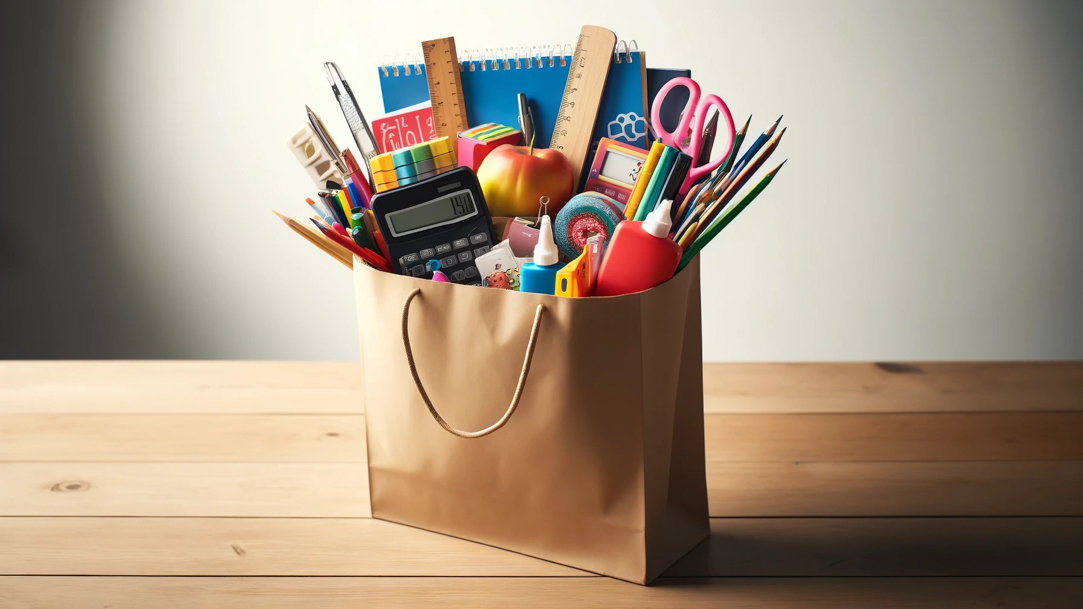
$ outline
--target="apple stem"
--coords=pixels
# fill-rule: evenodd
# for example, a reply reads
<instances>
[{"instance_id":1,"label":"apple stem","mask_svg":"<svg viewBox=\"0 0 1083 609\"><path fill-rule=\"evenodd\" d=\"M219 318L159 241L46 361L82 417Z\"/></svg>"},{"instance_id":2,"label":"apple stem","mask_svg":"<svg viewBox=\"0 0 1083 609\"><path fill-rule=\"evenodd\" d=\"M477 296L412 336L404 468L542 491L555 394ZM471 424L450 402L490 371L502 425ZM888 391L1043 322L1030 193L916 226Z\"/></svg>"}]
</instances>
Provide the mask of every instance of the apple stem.
<instances>
[{"instance_id":1,"label":"apple stem","mask_svg":"<svg viewBox=\"0 0 1083 609\"><path fill-rule=\"evenodd\" d=\"M533 151L536 134L535 132L534 134L532 134L531 140L529 144L529 148L528 153L531 157L533 155Z\"/></svg>"}]
</instances>

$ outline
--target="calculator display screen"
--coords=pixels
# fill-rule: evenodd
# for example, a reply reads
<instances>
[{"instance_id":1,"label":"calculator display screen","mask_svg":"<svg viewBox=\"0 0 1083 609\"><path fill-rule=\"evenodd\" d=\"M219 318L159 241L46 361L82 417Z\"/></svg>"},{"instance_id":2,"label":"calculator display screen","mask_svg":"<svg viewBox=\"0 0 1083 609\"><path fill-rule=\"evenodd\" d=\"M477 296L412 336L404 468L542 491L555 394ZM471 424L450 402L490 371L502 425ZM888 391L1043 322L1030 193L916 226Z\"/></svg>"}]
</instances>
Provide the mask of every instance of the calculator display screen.
<instances>
[{"instance_id":1,"label":"calculator display screen","mask_svg":"<svg viewBox=\"0 0 1083 609\"><path fill-rule=\"evenodd\" d=\"M606 154L599 172L601 176L620 183L629 184L634 183L639 172L643 161L636 157L609 150Z\"/></svg>"},{"instance_id":2,"label":"calculator display screen","mask_svg":"<svg viewBox=\"0 0 1083 609\"><path fill-rule=\"evenodd\" d=\"M469 216L476 215L477 209L472 195L469 190L464 189L402 210L386 214L386 219L391 230L393 236L397 237L439 226L450 224Z\"/></svg>"}]
</instances>

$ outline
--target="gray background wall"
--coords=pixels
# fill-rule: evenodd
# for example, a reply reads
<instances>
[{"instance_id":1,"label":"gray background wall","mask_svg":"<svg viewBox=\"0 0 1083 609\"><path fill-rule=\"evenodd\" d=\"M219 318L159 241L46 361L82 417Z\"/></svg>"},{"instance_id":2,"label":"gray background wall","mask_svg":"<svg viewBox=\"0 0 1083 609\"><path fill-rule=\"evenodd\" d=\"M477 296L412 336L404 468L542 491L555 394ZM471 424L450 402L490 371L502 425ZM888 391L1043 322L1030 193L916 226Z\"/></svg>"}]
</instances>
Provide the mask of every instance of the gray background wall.
<instances>
[{"instance_id":1,"label":"gray background wall","mask_svg":"<svg viewBox=\"0 0 1083 609\"><path fill-rule=\"evenodd\" d=\"M284 143L303 122L306 103L322 114L341 144L351 139L322 74L322 61L337 60L370 116L381 112L375 66L395 53L417 53L419 40L454 34L461 49L573 41L581 23L600 23L639 43L653 66L689 66L705 89L722 94L740 119L752 112L757 130L782 112L789 130L777 155L791 160L771 189L711 246L704 256L705 357L709 360L1025 359L1083 358L1083 169L1083 55L1081 3L988 1L906 2L859 1L720 3L707 0L670 4L647 1L511 3L455 2L453 11L413 0L395 12L365 2L5 2L0 17L4 146L0 147L0 357L100 357L350 359L358 357L349 273L285 229L268 209L301 215L312 187Z\"/></svg>"}]
</instances>

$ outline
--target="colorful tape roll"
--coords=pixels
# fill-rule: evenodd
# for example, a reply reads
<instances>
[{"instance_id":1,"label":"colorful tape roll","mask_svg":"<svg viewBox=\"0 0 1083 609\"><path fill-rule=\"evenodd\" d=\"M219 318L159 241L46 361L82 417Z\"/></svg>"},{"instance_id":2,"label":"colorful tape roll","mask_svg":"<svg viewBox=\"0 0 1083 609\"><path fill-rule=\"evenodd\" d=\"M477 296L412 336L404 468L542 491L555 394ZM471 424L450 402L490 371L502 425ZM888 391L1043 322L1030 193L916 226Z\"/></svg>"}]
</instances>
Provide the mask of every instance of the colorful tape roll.
<instances>
[{"instance_id":1,"label":"colorful tape roll","mask_svg":"<svg viewBox=\"0 0 1083 609\"><path fill-rule=\"evenodd\" d=\"M563 206L557 215L553 227L555 240L562 253L573 259L579 256L588 238L595 234L603 235L608 243L617 225L624 219L619 203L612 198L595 192L587 192L576 195Z\"/></svg>"}]
</instances>

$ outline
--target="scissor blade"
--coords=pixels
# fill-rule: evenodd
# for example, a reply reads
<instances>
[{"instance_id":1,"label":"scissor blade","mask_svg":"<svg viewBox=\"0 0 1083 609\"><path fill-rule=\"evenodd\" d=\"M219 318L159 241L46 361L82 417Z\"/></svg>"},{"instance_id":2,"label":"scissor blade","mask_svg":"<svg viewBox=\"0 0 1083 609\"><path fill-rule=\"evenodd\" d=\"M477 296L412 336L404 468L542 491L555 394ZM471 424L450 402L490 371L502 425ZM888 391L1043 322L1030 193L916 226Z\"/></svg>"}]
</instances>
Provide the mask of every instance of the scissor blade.
<instances>
[{"instance_id":1,"label":"scissor blade","mask_svg":"<svg viewBox=\"0 0 1083 609\"><path fill-rule=\"evenodd\" d=\"M718 110L714 110L704 128L701 139L700 148L697 152L695 166L701 166L709 163L717 130L717 126L720 114Z\"/></svg>"}]
</instances>

